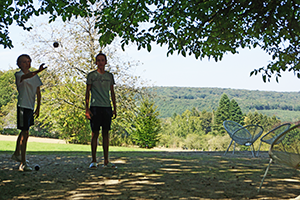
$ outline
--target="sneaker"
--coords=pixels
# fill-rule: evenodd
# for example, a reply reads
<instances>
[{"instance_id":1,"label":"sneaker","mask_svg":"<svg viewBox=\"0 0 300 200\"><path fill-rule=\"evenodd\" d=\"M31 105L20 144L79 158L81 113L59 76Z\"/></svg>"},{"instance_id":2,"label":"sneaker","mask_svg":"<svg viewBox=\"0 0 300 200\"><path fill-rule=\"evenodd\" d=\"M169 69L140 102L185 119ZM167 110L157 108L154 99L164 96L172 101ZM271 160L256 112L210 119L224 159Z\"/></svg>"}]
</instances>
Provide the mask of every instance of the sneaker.
<instances>
[{"instance_id":1,"label":"sneaker","mask_svg":"<svg viewBox=\"0 0 300 200\"><path fill-rule=\"evenodd\" d=\"M27 164L29 163L24 163L26 164L21 164L19 167L19 171L32 171L32 168Z\"/></svg>"},{"instance_id":2,"label":"sneaker","mask_svg":"<svg viewBox=\"0 0 300 200\"><path fill-rule=\"evenodd\" d=\"M109 163L106 165L102 165L103 168L117 168L117 166L115 164Z\"/></svg>"},{"instance_id":3,"label":"sneaker","mask_svg":"<svg viewBox=\"0 0 300 200\"><path fill-rule=\"evenodd\" d=\"M94 169L97 168L97 163L96 162L92 162L89 166L90 169Z\"/></svg>"},{"instance_id":4,"label":"sneaker","mask_svg":"<svg viewBox=\"0 0 300 200\"><path fill-rule=\"evenodd\" d=\"M11 159L17 161L17 162L21 162L21 155L17 155L19 156L13 154L11 157ZM27 160L24 162L29 163L29 161Z\"/></svg>"}]
</instances>

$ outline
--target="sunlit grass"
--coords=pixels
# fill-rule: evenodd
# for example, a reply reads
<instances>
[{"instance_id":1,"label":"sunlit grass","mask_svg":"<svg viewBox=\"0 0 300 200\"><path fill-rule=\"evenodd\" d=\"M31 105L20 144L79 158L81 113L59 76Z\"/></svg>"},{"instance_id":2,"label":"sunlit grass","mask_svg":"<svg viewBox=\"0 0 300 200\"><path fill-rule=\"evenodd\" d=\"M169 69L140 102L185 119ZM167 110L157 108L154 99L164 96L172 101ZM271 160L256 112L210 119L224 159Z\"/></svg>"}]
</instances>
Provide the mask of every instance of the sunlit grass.
<instances>
[{"instance_id":1,"label":"sunlit grass","mask_svg":"<svg viewBox=\"0 0 300 200\"><path fill-rule=\"evenodd\" d=\"M91 151L91 146L89 145L73 144L64 144L48 143L32 142L28 142L27 145L27 152L30 153L36 153L34 154L41 152L45 153L60 152L65 152L90 153ZM124 151L122 152L133 151L154 151L156 150L150 149L143 149L135 147L122 147L110 146L110 152L119 152ZM14 141L0 141L0 153L2 152L6 152L11 151L12 153L15 149L16 142ZM102 147L100 144L97 151L102 151Z\"/></svg>"}]
</instances>

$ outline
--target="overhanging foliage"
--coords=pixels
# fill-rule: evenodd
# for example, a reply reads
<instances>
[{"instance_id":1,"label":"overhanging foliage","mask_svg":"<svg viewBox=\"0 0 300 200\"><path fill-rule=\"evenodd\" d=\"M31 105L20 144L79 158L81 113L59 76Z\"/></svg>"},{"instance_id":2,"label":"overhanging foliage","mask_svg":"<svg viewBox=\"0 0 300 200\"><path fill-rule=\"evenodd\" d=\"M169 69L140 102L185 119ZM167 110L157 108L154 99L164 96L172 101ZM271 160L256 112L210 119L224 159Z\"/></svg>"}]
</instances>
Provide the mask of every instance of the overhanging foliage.
<instances>
[{"instance_id":1,"label":"overhanging foliage","mask_svg":"<svg viewBox=\"0 0 300 200\"><path fill-rule=\"evenodd\" d=\"M100 37L99 41L101 46L109 44L117 37L122 38L122 48L132 42L137 44L138 48L146 48L149 52L153 43L169 46L167 55L175 53L185 55L194 55L198 60L207 57L217 61L221 60L226 53L238 53L238 49L245 48L259 47L272 56L272 61L266 66L253 70L249 75L255 75L262 73L263 81L269 81L274 74L277 81L283 71L293 71L300 79L299 50L299 37L300 29L299 20L300 6L298 2L293 0L189 0L180 1L174 0L169 1L163 0L105 0L91 1L81 0L64 1L58 0L40 0L37 4L30 0L6 0L1 2L2 9L0 13L0 43L6 47L13 48L12 43L9 37L8 29L14 21L26 30L31 30L24 25L32 15L50 14L50 21L54 21L57 17L61 17L64 21L76 17L97 16L97 21L95 25L99 30Z\"/></svg>"}]
</instances>

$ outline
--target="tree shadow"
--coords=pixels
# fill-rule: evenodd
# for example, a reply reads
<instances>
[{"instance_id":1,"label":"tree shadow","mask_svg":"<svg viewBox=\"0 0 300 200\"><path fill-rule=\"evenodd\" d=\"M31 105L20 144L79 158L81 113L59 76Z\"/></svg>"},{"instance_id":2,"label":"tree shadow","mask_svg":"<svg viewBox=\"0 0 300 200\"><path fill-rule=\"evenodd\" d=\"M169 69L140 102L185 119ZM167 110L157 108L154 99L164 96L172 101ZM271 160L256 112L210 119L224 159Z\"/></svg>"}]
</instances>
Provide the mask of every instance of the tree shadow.
<instances>
[{"instance_id":1,"label":"tree shadow","mask_svg":"<svg viewBox=\"0 0 300 200\"><path fill-rule=\"evenodd\" d=\"M260 193L256 193L268 162L267 152L262 152L261 157L253 158L250 152L223 155L225 152L190 152L186 151L180 152L110 152L110 159L118 168L102 168L100 159L98 169L92 170L87 168L91 159L89 153L75 152L56 152L52 155L47 152L27 152L31 167L38 163L40 167L40 171L24 172L18 172L18 163L10 160L11 152L0 152L0 189L1 199L16 199L20 198L41 199L154 199L263 199L267 198L280 199L287 199L294 198L300 194L300 180L298 171L275 164L271 166ZM103 155L98 152L98 159Z\"/></svg>"}]
</instances>

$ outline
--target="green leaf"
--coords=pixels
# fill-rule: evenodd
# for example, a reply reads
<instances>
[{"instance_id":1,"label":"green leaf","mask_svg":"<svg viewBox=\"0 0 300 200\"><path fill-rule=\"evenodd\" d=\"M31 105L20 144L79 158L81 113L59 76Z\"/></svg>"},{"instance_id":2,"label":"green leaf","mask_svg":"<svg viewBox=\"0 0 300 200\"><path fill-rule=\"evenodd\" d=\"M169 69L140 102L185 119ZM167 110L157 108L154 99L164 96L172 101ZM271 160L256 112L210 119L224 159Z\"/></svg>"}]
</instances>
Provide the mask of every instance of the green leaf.
<instances>
[{"instance_id":1,"label":"green leaf","mask_svg":"<svg viewBox=\"0 0 300 200\"><path fill-rule=\"evenodd\" d=\"M186 56L186 51L184 50L182 50L181 53L185 58Z\"/></svg>"},{"instance_id":2,"label":"green leaf","mask_svg":"<svg viewBox=\"0 0 300 200\"><path fill-rule=\"evenodd\" d=\"M263 78L263 82L267 83L266 82L266 75L263 75L262 78Z\"/></svg>"},{"instance_id":3,"label":"green leaf","mask_svg":"<svg viewBox=\"0 0 300 200\"><path fill-rule=\"evenodd\" d=\"M147 51L150 52L151 50L151 45L149 44L147 44Z\"/></svg>"}]
</instances>

